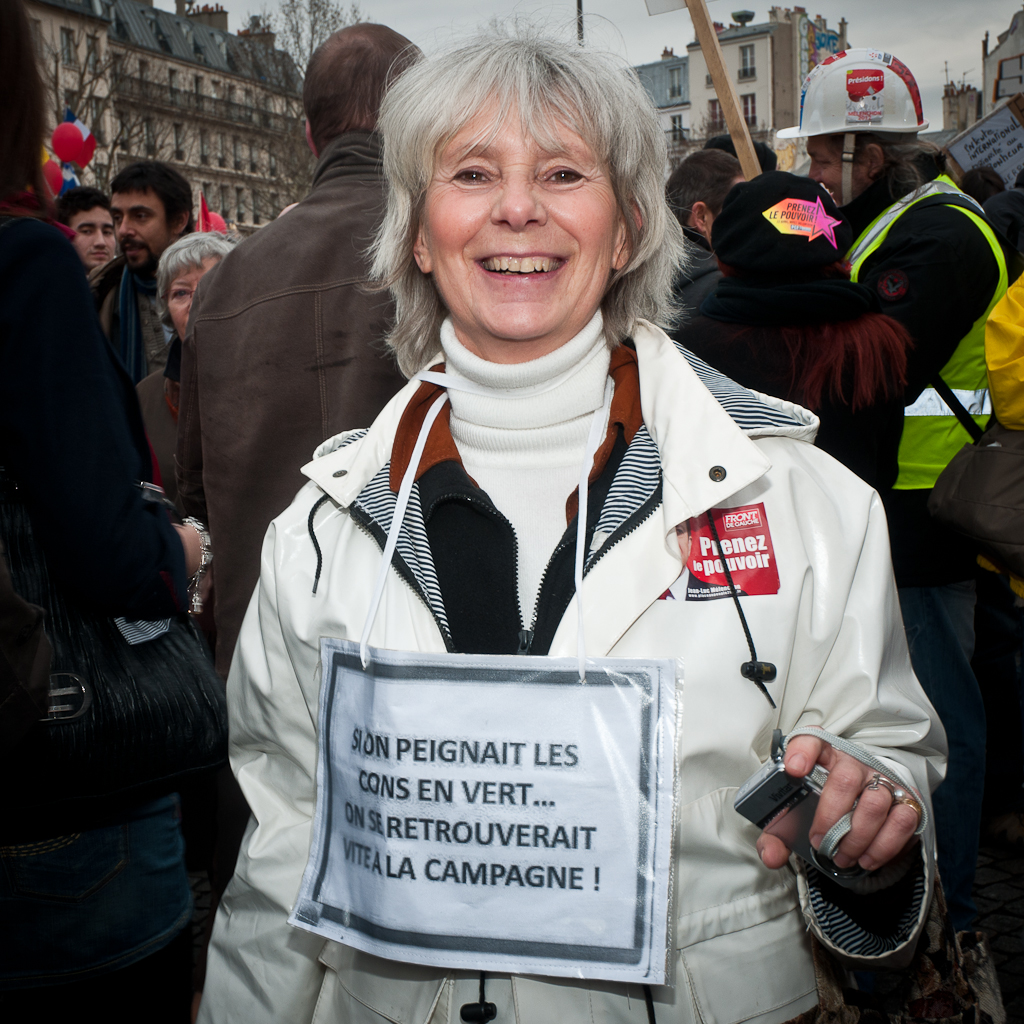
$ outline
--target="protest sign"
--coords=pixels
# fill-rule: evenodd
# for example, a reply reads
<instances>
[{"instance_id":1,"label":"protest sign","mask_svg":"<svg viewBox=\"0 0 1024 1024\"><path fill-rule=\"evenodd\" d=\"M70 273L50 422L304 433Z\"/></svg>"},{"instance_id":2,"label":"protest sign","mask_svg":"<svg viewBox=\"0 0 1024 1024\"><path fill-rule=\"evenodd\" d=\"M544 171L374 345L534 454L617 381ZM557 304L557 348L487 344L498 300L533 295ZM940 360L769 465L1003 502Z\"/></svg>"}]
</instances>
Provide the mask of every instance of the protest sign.
<instances>
[{"instance_id":1,"label":"protest sign","mask_svg":"<svg viewBox=\"0 0 1024 1024\"><path fill-rule=\"evenodd\" d=\"M1017 94L1005 105L978 121L946 146L946 150L963 171L988 165L995 169L1007 187L1012 187L1017 176L1024 167L1024 94Z\"/></svg>"},{"instance_id":2,"label":"protest sign","mask_svg":"<svg viewBox=\"0 0 1024 1024\"><path fill-rule=\"evenodd\" d=\"M368 669L362 669L357 642L323 639L317 801L310 857L290 923L378 956L439 967L665 984L673 821L677 664L670 660L591 659L581 684L575 658L414 654L373 649Z\"/></svg>"}]
</instances>

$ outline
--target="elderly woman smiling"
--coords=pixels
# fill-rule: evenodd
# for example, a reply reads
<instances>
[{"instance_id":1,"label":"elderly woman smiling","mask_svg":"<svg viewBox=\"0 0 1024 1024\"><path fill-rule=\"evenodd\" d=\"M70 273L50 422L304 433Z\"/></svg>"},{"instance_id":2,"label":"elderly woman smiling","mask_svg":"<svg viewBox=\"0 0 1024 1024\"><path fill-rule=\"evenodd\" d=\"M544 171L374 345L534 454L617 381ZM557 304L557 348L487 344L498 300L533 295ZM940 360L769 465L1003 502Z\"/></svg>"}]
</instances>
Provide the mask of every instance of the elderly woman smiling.
<instances>
[{"instance_id":1,"label":"elderly woman smiling","mask_svg":"<svg viewBox=\"0 0 1024 1024\"><path fill-rule=\"evenodd\" d=\"M637 77L612 58L522 32L494 35L412 66L390 89L381 118L389 203L375 246L375 272L398 306L390 343L410 381L370 428L328 440L304 471L310 480L265 538L261 580L247 614L228 681L234 768L254 815L214 931L201 1020L437 1024L466 1020L513 1022L784 1022L811 1008L817 999L807 928L848 965L900 967L912 956L934 878L927 796L943 772L944 735L910 668L894 590L883 514L876 494L812 444L816 422L804 409L744 390L674 345L654 323L669 319L668 293L682 251L680 231L661 197L666 144ZM560 877L555 862L556 812L541 834L518 824L515 844L472 828L476 806L446 807L444 749L416 748L442 788L428 788L379 735L351 804L331 803L331 788L357 785L336 768L322 724L333 720L320 642L347 650L354 689L377 679L383 709L389 666L430 665L441 696L418 724L417 735L439 737L467 692L449 684L468 662L536 679L571 666L565 685L597 702L598 686L579 688L574 665L595 682L601 665L670 664L679 733L667 756L668 790L676 779L672 866L663 861L641 880L671 888L671 900L639 928L668 934L667 970L643 978L592 966L608 921L583 915L570 943L518 946L502 971L493 958L520 925L486 901L517 887L540 923L616 886L610 874ZM787 744L785 771L800 778L817 763L829 771L809 837L834 853L818 871L733 809L737 788L769 758L772 734L827 729L833 742L803 733ZM331 870L353 887L383 886L379 915L342 912L325 925L308 907L307 884L329 885L318 857L334 828L347 852ZM564 829L565 847L634 850L642 836L581 829ZM523 703L508 722L510 736L552 724L569 734L579 721ZM498 824L542 820L521 791ZM569 817L575 776L562 775L558 814ZM584 753L554 744L543 756L565 766ZM364 721L343 738L365 754Z\"/></svg>"}]
</instances>

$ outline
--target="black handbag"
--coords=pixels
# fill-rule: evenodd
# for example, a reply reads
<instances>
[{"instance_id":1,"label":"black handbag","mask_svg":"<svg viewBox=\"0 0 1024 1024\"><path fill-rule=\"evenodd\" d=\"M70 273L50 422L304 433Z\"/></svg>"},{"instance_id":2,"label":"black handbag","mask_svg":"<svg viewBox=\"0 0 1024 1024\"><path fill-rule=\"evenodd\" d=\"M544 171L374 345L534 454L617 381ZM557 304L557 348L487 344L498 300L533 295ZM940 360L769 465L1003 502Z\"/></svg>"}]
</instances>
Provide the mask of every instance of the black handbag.
<instances>
[{"instance_id":1,"label":"black handbag","mask_svg":"<svg viewBox=\"0 0 1024 1024\"><path fill-rule=\"evenodd\" d=\"M974 440L973 444L964 445L941 473L928 499L928 509L933 518L943 525L970 538L991 562L1024 578L1024 431L1006 429L996 422L983 432L944 382L936 380L934 386Z\"/></svg>"},{"instance_id":2,"label":"black handbag","mask_svg":"<svg viewBox=\"0 0 1024 1024\"><path fill-rule=\"evenodd\" d=\"M187 779L227 764L227 717L224 685L216 673L204 641L186 614L172 619L165 633L140 643L129 643L113 620L66 596L55 582L34 533L30 514L13 481L0 470L0 533L14 589L28 601L45 609L45 630L53 648L47 717L34 724L13 752L18 766L18 784L8 787L2 800L5 810L30 812L34 819L50 815L63 820L87 817L172 792Z\"/></svg>"}]
</instances>

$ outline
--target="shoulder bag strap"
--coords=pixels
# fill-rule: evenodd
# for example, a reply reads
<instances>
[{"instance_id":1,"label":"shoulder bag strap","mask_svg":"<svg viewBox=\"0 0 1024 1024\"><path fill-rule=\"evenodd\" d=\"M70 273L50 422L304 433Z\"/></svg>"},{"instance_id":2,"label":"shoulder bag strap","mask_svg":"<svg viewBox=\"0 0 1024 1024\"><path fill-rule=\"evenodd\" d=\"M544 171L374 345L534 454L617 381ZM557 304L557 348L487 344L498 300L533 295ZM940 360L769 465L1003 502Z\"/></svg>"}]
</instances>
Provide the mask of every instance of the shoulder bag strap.
<instances>
[{"instance_id":1,"label":"shoulder bag strap","mask_svg":"<svg viewBox=\"0 0 1024 1024\"><path fill-rule=\"evenodd\" d=\"M931 380L931 384L954 414L963 427L970 435L975 443L979 442L984 433L983 429L978 425L967 410L938 373Z\"/></svg>"}]
</instances>

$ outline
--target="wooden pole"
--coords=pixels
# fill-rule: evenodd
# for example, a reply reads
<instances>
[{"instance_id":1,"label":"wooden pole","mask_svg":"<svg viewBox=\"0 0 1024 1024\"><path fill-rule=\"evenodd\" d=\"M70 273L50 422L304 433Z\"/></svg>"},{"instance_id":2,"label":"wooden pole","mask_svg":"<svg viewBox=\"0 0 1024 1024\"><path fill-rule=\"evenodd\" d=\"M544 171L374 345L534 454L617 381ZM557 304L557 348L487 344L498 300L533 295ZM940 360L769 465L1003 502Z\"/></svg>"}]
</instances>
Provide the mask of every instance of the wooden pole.
<instances>
[{"instance_id":1,"label":"wooden pole","mask_svg":"<svg viewBox=\"0 0 1024 1024\"><path fill-rule=\"evenodd\" d=\"M725 65L721 47L706 5L706 0L686 0L687 7L719 101L745 177L750 180L759 175L761 171L747 124L744 119L738 97Z\"/></svg>"}]
</instances>

